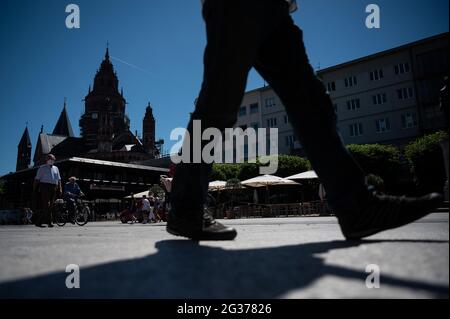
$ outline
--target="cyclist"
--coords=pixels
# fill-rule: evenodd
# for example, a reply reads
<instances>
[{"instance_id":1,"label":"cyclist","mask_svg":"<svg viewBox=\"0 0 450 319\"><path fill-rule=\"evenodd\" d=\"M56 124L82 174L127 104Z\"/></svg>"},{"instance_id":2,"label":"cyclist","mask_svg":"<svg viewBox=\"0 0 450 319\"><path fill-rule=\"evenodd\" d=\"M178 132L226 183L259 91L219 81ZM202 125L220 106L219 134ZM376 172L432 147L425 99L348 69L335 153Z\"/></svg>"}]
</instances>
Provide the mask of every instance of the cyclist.
<instances>
[{"instance_id":1,"label":"cyclist","mask_svg":"<svg viewBox=\"0 0 450 319\"><path fill-rule=\"evenodd\" d=\"M82 196L84 196L84 194L81 190L78 184L76 183L77 179L76 177L70 177L68 182L65 184L64 191L64 200L66 201L68 210L69 212L69 218L71 223L74 224L74 219L75 205L76 199Z\"/></svg>"}]
</instances>

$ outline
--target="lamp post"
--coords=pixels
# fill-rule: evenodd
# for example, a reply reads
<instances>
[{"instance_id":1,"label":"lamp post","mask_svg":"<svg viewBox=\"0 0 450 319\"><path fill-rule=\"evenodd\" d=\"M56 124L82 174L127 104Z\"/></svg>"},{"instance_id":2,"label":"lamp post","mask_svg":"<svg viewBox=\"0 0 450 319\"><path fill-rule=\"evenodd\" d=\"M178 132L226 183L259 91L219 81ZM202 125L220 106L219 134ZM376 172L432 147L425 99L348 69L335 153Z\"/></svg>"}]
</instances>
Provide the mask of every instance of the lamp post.
<instances>
[{"instance_id":1,"label":"lamp post","mask_svg":"<svg viewBox=\"0 0 450 319\"><path fill-rule=\"evenodd\" d=\"M444 162L446 173L446 180L444 188L444 196L446 201L449 201L449 139L448 137L442 141L441 142L441 147L443 152Z\"/></svg>"},{"instance_id":2,"label":"lamp post","mask_svg":"<svg viewBox=\"0 0 450 319\"><path fill-rule=\"evenodd\" d=\"M441 90L440 94L441 102L441 108L444 114L445 125L447 134L447 137L441 141L441 147L443 152L444 162L446 173L446 180L444 188L444 196L446 201L450 200L449 199L449 138L448 134L449 130L449 103L448 96L449 98L448 85L448 77L446 77L444 81L444 86Z\"/></svg>"}]
</instances>

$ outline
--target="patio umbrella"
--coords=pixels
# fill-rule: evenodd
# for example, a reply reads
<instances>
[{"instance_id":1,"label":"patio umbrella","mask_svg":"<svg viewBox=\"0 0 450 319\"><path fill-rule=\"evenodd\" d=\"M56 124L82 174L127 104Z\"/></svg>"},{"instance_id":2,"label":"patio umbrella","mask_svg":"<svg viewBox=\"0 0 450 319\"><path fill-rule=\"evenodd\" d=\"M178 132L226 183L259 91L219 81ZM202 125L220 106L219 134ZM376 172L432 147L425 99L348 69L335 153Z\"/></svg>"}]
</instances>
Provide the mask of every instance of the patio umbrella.
<instances>
[{"instance_id":1,"label":"patio umbrella","mask_svg":"<svg viewBox=\"0 0 450 319\"><path fill-rule=\"evenodd\" d=\"M269 190L269 186L283 186L281 185L289 186L300 185L300 184L291 180L286 179L279 177L271 175L263 175L241 182L242 185L250 187L265 187L268 199L270 195Z\"/></svg>"},{"instance_id":2,"label":"patio umbrella","mask_svg":"<svg viewBox=\"0 0 450 319\"><path fill-rule=\"evenodd\" d=\"M292 176L286 177L286 179L291 180L307 180L318 179L318 177L314 170L310 171L309 171L298 174Z\"/></svg>"},{"instance_id":3,"label":"patio umbrella","mask_svg":"<svg viewBox=\"0 0 450 319\"><path fill-rule=\"evenodd\" d=\"M288 185L298 185L300 184L291 180L271 175L263 175L241 182L242 185L252 187L265 187L269 186Z\"/></svg>"},{"instance_id":4,"label":"patio umbrella","mask_svg":"<svg viewBox=\"0 0 450 319\"><path fill-rule=\"evenodd\" d=\"M150 191L145 191L140 193L139 193L132 195L134 196L130 195L125 197L125 199L131 199L133 196L136 200L137 199L143 198L144 195L148 197L151 195L149 195Z\"/></svg>"},{"instance_id":5,"label":"patio umbrella","mask_svg":"<svg viewBox=\"0 0 450 319\"><path fill-rule=\"evenodd\" d=\"M210 183L209 184L209 190L216 191L221 190L226 188L226 184L228 184L224 181L214 181Z\"/></svg>"},{"instance_id":6,"label":"patio umbrella","mask_svg":"<svg viewBox=\"0 0 450 319\"><path fill-rule=\"evenodd\" d=\"M315 181L319 180L318 176L315 171L311 170L312 171L309 171L298 174L288 177L287 178L287 179L292 180L303 180L309 182ZM320 186L318 192L319 192L319 196L321 199L322 201L325 196L325 193L323 188L321 191ZM302 197L302 203L304 200L304 193L303 191L301 195Z\"/></svg>"}]
</instances>

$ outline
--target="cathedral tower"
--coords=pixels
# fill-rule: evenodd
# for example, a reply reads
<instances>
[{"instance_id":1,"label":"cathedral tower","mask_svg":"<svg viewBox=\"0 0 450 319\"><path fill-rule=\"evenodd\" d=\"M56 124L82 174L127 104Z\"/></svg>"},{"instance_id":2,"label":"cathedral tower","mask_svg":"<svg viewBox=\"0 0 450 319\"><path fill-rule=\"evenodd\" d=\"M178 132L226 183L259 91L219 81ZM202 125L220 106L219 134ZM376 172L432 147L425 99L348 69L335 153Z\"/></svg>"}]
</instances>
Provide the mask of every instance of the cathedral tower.
<instances>
[{"instance_id":1,"label":"cathedral tower","mask_svg":"<svg viewBox=\"0 0 450 319\"><path fill-rule=\"evenodd\" d=\"M89 88L88 94L85 98L85 111L80 120L80 128L81 136L85 139L86 145L89 149L98 149L100 141L98 133L104 134L101 138L103 144L105 136L111 133L111 137L118 136L123 133L129 131L130 123L129 119L125 113L126 101L123 96L123 92L119 92L119 82L115 71L110 59L109 48L107 48L104 59L101 64L100 68L95 75L93 89ZM104 125L108 126L107 130Z\"/></svg>"},{"instance_id":2,"label":"cathedral tower","mask_svg":"<svg viewBox=\"0 0 450 319\"><path fill-rule=\"evenodd\" d=\"M146 106L146 111L145 116L143 120L143 145L146 151L153 157L157 156L156 152L155 137L155 119L153 115L153 111L151 106L149 102L147 108Z\"/></svg>"}]
</instances>

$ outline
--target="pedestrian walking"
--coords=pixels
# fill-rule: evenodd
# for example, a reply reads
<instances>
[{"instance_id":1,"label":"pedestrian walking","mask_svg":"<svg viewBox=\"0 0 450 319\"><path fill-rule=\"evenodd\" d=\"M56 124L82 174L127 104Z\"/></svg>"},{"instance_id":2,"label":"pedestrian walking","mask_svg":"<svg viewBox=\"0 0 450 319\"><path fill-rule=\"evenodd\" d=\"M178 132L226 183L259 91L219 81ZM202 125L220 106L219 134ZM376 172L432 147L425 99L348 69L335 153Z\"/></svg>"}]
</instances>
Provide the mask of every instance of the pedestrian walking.
<instances>
[{"instance_id":1,"label":"pedestrian walking","mask_svg":"<svg viewBox=\"0 0 450 319\"><path fill-rule=\"evenodd\" d=\"M193 120L201 120L202 130L215 127L221 131L234 126L245 91L249 71L254 67L280 97L306 154L323 185L327 195L327 199L336 214L344 236L350 240L360 239L388 229L399 227L412 222L428 214L442 202L442 195L434 193L419 198L399 197L378 194L365 183L366 174L348 152L337 129L333 104L323 84L317 77L309 62L303 40L303 31L295 25L290 13L297 9L296 0L203 0L203 16L206 26L207 43L204 56L204 75L201 90L187 130L193 138ZM208 163L193 164L191 151L191 162L176 165L171 193L171 210L166 230L172 234L198 240L233 240L237 234L235 229L223 225L204 212L204 207L212 166ZM204 145L211 141L195 141Z\"/></svg>"},{"instance_id":2,"label":"pedestrian walking","mask_svg":"<svg viewBox=\"0 0 450 319\"><path fill-rule=\"evenodd\" d=\"M37 217L35 225L38 227L45 227L41 224L47 224L49 228L53 227L53 223L52 208L57 196L62 195L62 189L60 173L58 167L54 165L56 159L54 155L48 153L46 163L39 168L36 175L33 186L33 191L39 193L42 213L39 217Z\"/></svg>"}]
</instances>

